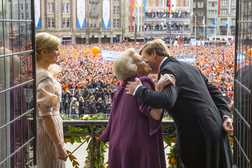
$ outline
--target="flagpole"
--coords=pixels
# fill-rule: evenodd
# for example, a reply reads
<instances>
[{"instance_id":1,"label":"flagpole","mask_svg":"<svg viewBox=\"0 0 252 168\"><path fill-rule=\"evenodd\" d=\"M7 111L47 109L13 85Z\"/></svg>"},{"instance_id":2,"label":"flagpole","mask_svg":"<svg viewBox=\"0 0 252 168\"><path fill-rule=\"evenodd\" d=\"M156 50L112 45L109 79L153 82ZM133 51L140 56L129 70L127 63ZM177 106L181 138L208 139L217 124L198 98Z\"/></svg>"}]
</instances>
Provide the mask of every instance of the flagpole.
<instances>
[{"instance_id":1,"label":"flagpole","mask_svg":"<svg viewBox=\"0 0 252 168\"><path fill-rule=\"evenodd\" d=\"M197 42L196 33L196 14L195 17L195 39Z\"/></svg>"},{"instance_id":2,"label":"flagpole","mask_svg":"<svg viewBox=\"0 0 252 168\"><path fill-rule=\"evenodd\" d=\"M217 19L215 15L215 46L217 41L217 36L216 38L217 34L216 32L217 30L217 26L216 28L217 24Z\"/></svg>"},{"instance_id":3,"label":"flagpole","mask_svg":"<svg viewBox=\"0 0 252 168\"><path fill-rule=\"evenodd\" d=\"M203 25L204 29L203 31L204 37L203 35L204 39L203 39L205 42L205 15L203 18Z\"/></svg>"},{"instance_id":4,"label":"flagpole","mask_svg":"<svg viewBox=\"0 0 252 168\"><path fill-rule=\"evenodd\" d=\"M139 33L139 9L140 7L138 5L138 21L137 30Z\"/></svg>"}]
</instances>

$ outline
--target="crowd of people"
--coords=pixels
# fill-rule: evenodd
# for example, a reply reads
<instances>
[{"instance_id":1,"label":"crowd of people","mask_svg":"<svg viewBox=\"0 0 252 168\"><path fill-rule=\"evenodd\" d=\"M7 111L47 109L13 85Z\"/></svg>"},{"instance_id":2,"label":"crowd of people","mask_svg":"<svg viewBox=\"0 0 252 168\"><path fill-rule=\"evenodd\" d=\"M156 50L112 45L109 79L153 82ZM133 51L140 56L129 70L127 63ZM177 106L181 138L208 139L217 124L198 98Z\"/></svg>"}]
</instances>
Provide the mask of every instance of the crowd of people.
<instances>
[{"instance_id":1,"label":"crowd of people","mask_svg":"<svg viewBox=\"0 0 252 168\"><path fill-rule=\"evenodd\" d=\"M114 95L114 91L110 92L107 92L107 90L108 89L99 87L99 83L98 86L93 92L85 88L81 95L77 89L73 95L72 95L70 91L68 89L62 96L62 100L60 108L60 113L64 113L69 115L74 114L78 118L85 114L110 114L110 110L112 106L112 100Z\"/></svg>"},{"instance_id":2,"label":"crowd of people","mask_svg":"<svg viewBox=\"0 0 252 168\"><path fill-rule=\"evenodd\" d=\"M61 66L62 70L61 74L58 77L63 89L67 90L71 89L96 88L99 83L100 87L110 89L116 89L120 85L120 81L115 77L112 68L113 62L103 60L101 52L94 56L92 52L92 48L96 46L102 50L119 51L123 51L134 46L134 42L130 42L126 43L116 43L94 44L80 44L60 46L60 55L57 63ZM234 46L184 46L174 46L170 51L172 56L185 55L196 55L196 62L195 66L199 68L208 78L211 82L217 85L217 87L223 91L233 91L234 61ZM137 49L140 49L144 43L137 43ZM156 82L156 76L151 74L151 78Z\"/></svg>"},{"instance_id":3,"label":"crowd of people","mask_svg":"<svg viewBox=\"0 0 252 168\"><path fill-rule=\"evenodd\" d=\"M70 106L72 99L65 101L63 98L62 106L65 113L69 114L77 113L81 114L86 113L98 112L109 113L107 108L100 110L98 107L106 107L105 95L109 95L108 99L112 102L114 93L117 87L120 86L122 81L119 81L115 76L112 67L114 62L103 60L101 52L95 56L92 52L92 48L97 47L101 50L122 51L135 46L133 42L125 42L123 43L88 44L61 45L59 49L60 53L57 64L61 66L61 73L57 77L64 91L67 91L71 89L84 89L84 92L72 95L80 103L80 99L84 99L84 106L79 105L78 110L72 110L72 106ZM234 84L233 80L234 76L234 45L218 46L213 45L197 46L190 46L178 45L169 50L174 57L181 55L195 55L196 59L196 64L194 65L201 70L203 74L207 76L210 82L214 83L221 91L232 92L234 88ZM157 81L157 75L148 75L152 79L155 85ZM140 42L136 45L138 51L145 43ZM98 99L100 97L104 105L100 106ZM231 97L227 96L228 103L231 103L230 99ZM69 94L65 92L62 96ZM94 100L90 99L93 95Z\"/></svg>"}]
</instances>

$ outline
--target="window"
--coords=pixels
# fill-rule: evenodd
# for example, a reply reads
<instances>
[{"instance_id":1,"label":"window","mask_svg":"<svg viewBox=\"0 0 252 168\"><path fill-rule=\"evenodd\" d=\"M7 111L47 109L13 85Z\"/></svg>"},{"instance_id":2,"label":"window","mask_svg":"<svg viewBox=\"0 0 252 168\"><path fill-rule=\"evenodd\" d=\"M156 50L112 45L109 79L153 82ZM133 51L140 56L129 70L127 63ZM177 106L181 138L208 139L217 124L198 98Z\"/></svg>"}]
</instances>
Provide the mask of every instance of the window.
<instances>
[{"instance_id":1,"label":"window","mask_svg":"<svg viewBox=\"0 0 252 168\"><path fill-rule=\"evenodd\" d=\"M121 7L117 6L117 15L119 15L119 12L120 8Z\"/></svg>"},{"instance_id":2,"label":"window","mask_svg":"<svg viewBox=\"0 0 252 168\"><path fill-rule=\"evenodd\" d=\"M208 15L213 16L217 14L217 11L215 10L208 10Z\"/></svg>"},{"instance_id":3,"label":"window","mask_svg":"<svg viewBox=\"0 0 252 168\"><path fill-rule=\"evenodd\" d=\"M96 4L93 4L93 13L96 13Z\"/></svg>"},{"instance_id":4,"label":"window","mask_svg":"<svg viewBox=\"0 0 252 168\"><path fill-rule=\"evenodd\" d=\"M96 19L93 19L93 23L94 27L97 27L96 22L97 22Z\"/></svg>"},{"instance_id":5,"label":"window","mask_svg":"<svg viewBox=\"0 0 252 168\"><path fill-rule=\"evenodd\" d=\"M121 20L117 19L117 28L119 28L120 21Z\"/></svg>"},{"instance_id":6,"label":"window","mask_svg":"<svg viewBox=\"0 0 252 168\"><path fill-rule=\"evenodd\" d=\"M29 17L29 13L26 14L26 19L31 19Z\"/></svg>"},{"instance_id":7,"label":"window","mask_svg":"<svg viewBox=\"0 0 252 168\"><path fill-rule=\"evenodd\" d=\"M50 14L50 10L51 12L50 7L50 3L47 3L47 14Z\"/></svg>"},{"instance_id":8,"label":"window","mask_svg":"<svg viewBox=\"0 0 252 168\"><path fill-rule=\"evenodd\" d=\"M114 15L116 15L116 6L114 6Z\"/></svg>"},{"instance_id":9,"label":"window","mask_svg":"<svg viewBox=\"0 0 252 168\"><path fill-rule=\"evenodd\" d=\"M232 0L232 5L235 6L236 4L236 0Z\"/></svg>"},{"instance_id":10,"label":"window","mask_svg":"<svg viewBox=\"0 0 252 168\"><path fill-rule=\"evenodd\" d=\"M216 7L217 6L217 2L208 2L208 7Z\"/></svg>"},{"instance_id":11,"label":"window","mask_svg":"<svg viewBox=\"0 0 252 168\"><path fill-rule=\"evenodd\" d=\"M90 11L92 14L93 10L93 6L94 5L90 4Z\"/></svg>"},{"instance_id":12,"label":"window","mask_svg":"<svg viewBox=\"0 0 252 168\"><path fill-rule=\"evenodd\" d=\"M204 31L203 27L199 27L198 29L199 33L203 33Z\"/></svg>"},{"instance_id":13,"label":"window","mask_svg":"<svg viewBox=\"0 0 252 168\"><path fill-rule=\"evenodd\" d=\"M232 26L235 26L236 20L235 18L232 18Z\"/></svg>"},{"instance_id":14,"label":"window","mask_svg":"<svg viewBox=\"0 0 252 168\"><path fill-rule=\"evenodd\" d=\"M66 3L62 3L62 13L66 13ZM91 10L92 12L92 9Z\"/></svg>"},{"instance_id":15,"label":"window","mask_svg":"<svg viewBox=\"0 0 252 168\"><path fill-rule=\"evenodd\" d=\"M62 28L66 28L66 19L64 18L63 17Z\"/></svg>"},{"instance_id":16,"label":"window","mask_svg":"<svg viewBox=\"0 0 252 168\"><path fill-rule=\"evenodd\" d=\"M114 19L114 28L116 28L116 19Z\"/></svg>"},{"instance_id":17,"label":"window","mask_svg":"<svg viewBox=\"0 0 252 168\"><path fill-rule=\"evenodd\" d=\"M54 3L47 3L47 14L53 14L54 12Z\"/></svg>"},{"instance_id":18,"label":"window","mask_svg":"<svg viewBox=\"0 0 252 168\"><path fill-rule=\"evenodd\" d=\"M208 20L207 20L209 25L212 25L214 21L214 18L208 18Z\"/></svg>"},{"instance_id":19,"label":"window","mask_svg":"<svg viewBox=\"0 0 252 168\"><path fill-rule=\"evenodd\" d=\"M131 22L131 17L129 17L129 22Z\"/></svg>"},{"instance_id":20,"label":"window","mask_svg":"<svg viewBox=\"0 0 252 168\"><path fill-rule=\"evenodd\" d=\"M54 11L54 3L51 3L51 12L53 15Z\"/></svg>"},{"instance_id":21,"label":"window","mask_svg":"<svg viewBox=\"0 0 252 168\"><path fill-rule=\"evenodd\" d=\"M28 4L26 2L26 8L28 11L29 7Z\"/></svg>"},{"instance_id":22,"label":"window","mask_svg":"<svg viewBox=\"0 0 252 168\"><path fill-rule=\"evenodd\" d=\"M226 16L227 14L227 9L221 9L221 13L219 13L223 16Z\"/></svg>"},{"instance_id":23,"label":"window","mask_svg":"<svg viewBox=\"0 0 252 168\"><path fill-rule=\"evenodd\" d=\"M51 26L51 19L49 19L51 18L47 19L47 27L50 28Z\"/></svg>"},{"instance_id":24,"label":"window","mask_svg":"<svg viewBox=\"0 0 252 168\"><path fill-rule=\"evenodd\" d=\"M228 4L228 0L221 0L221 6L227 6Z\"/></svg>"},{"instance_id":25,"label":"window","mask_svg":"<svg viewBox=\"0 0 252 168\"><path fill-rule=\"evenodd\" d=\"M93 27L93 19L90 19L90 27Z\"/></svg>"},{"instance_id":26,"label":"window","mask_svg":"<svg viewBox=\"0 0 252 168\"><path fill-rule=\"evenodd\" d=\"M196 2L193 2L193 8L196 8Z\"/></svg>"},{"instance_id":27,"label":"window","mask_svg":"<svg viewBox=\"0 0 252 168\"><path fill-rule=\"evenodd\" d=\"M221 26L226 26L227 19L225 18L221 18Z\"/></svg>"},{"instance_id":28,"label":"window","mask_svg":"<svg viewBox=\"0 0 252 168\"><path fill-rule=\"evenodd\" d=\"M211 27L209 27L208 30L208 34L214 34L215 32L215 28Z\"/></svg>"},{"instance_id":29,"label":"window","mask_svg":"<svg viewBox=\"0 0 252 168\"><path fill-rule=\"evenodd\" d=\"M51 27L54 27L54 18L51 18Z\"/></svg>"},{"instance_id":30,"label":"window","mask_svg":"<svg viewBox=\"0 0 252 168\"><path fill-rule=\"evenodd\" d=\"M197 2L198 8L203 8L204 4L204 2Z\"/></svg>"},{"instance_id":31,"label":"window","mask_svg":"<svg viewBox=\"0 0 252 168\"><path fill-rule=\"evenodd\" d=\"M70 28L70 18L67 18L67 28Z\"/></svg>"},{"instance_id":32,"label":"window","mask_svg":"<svg viewBox=\"0 0 252 168\"><path fill-rule=\"evenodd\" d=\"M1 19L0 44L2 48L0 62L1 66L0 75L0 88L1 92L0 97L0 112L1 116L0 123L0 147L1 145L0 154L0 167L26 167L35 161L34 153L36 153L34 145L35 143L36 130L32 129L30 124L37 124L34 119L31 123L28 116L32 114L34 116L36 109L36 104L33 100L32 97L36 96L36 89L34 86L28 89L26 86L32 84L34 79L35 75L32 71L28 71L28 67L32 69L35 59L35 55L33 49L35 39L33 37L35 30L31 27L32 22L25 20L20 21L22 22L14 22L14 20L26 19L27 15L27 11L31 15L31 10L26 10L25 2L32 2L23 0L22 1L6 0L0 2ZM36 24L35 26L39 29L41 25ZM4 16L3 17L2 12L6 12ZM45 18L45 25L47 21L47 18ZM12 18L13 22L8 21ZM45 8L46 11L46 4L44 4Z\"/></svg>"},{"instance_id":33,"label":"window","mask_svg":"<svg viewBox=\"0 0 252 168\"><path fill-rule=\"evenodd\" d=\"M236 8L232 8L232 15L235 16L236 14Z\"/></svg>"},{"instance_id":34,"label":"window","mask_svg":"<svg viewBox=\"0 0 252 168\"><path fill-rule=\"evenodd\" d=\"M66 8L66 13L68 13L69 15L70 11L70 3L67 3Z\"/></svg>"},{"instance_id":35,"label":"window","mask_svg":"<svg viewBox=\"0 0 252 168\"><path fill-rule=\"evenodd\" d=\"M131 7L129 7L129 12L131 12Z\"/></svg>"},{"instance_id":36,"label":"window","mask_svg":"<svg viewBox=\"0 0 252 168\"><path fill-rule=\"evenodd\" d=\"M204 14L204 12L198 12L198 16L203 16Z\"/></svg>"}]
</instances>

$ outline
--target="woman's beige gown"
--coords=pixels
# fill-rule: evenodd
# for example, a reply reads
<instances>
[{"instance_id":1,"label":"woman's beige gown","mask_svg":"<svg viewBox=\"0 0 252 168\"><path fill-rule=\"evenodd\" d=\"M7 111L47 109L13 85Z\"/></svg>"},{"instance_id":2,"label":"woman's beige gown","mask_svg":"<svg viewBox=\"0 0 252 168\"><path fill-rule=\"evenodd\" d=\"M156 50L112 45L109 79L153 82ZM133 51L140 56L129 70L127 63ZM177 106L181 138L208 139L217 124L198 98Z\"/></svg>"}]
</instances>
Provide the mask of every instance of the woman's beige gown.
<instances>
[{"instance_id":1,"label":"woman's beige gown","mask_svg":"<svg viewBox=\"0 0 252 168\"><path fill-rule=\"evenodd\" d=\"M58 131L58 135L64 144L63 127L63 123L59 115L59 110L61 98L61 86L59 82L55 78L60 71L60 67L55 64L49 67L48 71L41 69L37 69L36 73L37 77L36 83L37 85L37 164L38 168L65 168L65 162L59 159L56 159L55 152L55 148L52 141L44 128L41 116L45 116L52 115L56 125Z\"/></svg>"}]
</instances>

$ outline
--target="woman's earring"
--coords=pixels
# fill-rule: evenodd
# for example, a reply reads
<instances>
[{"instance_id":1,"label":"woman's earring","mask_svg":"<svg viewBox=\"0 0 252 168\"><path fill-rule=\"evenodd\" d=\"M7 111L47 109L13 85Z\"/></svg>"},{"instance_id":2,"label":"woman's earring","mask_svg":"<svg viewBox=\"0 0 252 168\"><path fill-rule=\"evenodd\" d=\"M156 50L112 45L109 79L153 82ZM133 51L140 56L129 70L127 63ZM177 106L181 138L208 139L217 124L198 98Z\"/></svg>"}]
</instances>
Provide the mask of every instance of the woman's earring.
<instances>
[{"instance_id":1,"label":"woman's earring","mask_svg":"<svg viewBox=\"0 0 252 168\"><path fill-rule=\"evenodd\" d=\"M46 57L46 53L45 56L45 60L47 60Z\"/></svg>"},{"instance_id":2,"label":"woman's earring","mask_svg":"<svg viewBox=\"0 0 252 168\"><path fill-rule=\"evenodd\" d=\"M137 71L136 75L140 74L138 73Z\"/></svg>"}]
</instances>

